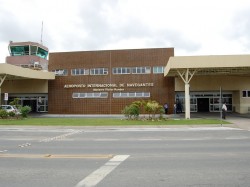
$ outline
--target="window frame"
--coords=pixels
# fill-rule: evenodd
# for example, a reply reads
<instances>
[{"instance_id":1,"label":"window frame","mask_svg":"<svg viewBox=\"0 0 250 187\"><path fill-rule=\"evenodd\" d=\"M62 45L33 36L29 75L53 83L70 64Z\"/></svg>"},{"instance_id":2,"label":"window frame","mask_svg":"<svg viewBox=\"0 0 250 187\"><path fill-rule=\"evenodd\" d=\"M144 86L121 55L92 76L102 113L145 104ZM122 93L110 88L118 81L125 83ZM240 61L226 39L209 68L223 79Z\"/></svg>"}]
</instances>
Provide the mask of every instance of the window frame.
<instances>
[{"instance_id":1,"label":"window frame","mask_svg":"<svg viewBox=\"0 0 250 187\"><path fill-rule=\"evenodd\" d=\"M145 66L141 67L132 67L131 69L131 73L134 74L151 74L151 67L149 66Z\"/></svg>"},{"instance_id":2,"label":"window frame","mask_svg":"<svg viewBox=\"0 0 250 187\"><path fill-rule=\"evenodd\" d=\"M88 75L89 75L89 69L81 68L77 68L75 69L71 69L71 75L73 76Z\"/></svg>"},{"instance_id":3,"label":"window frame","mask_svg":"<svg viewBox=\"0 0 250 187\"><path fill-rule=\"evenodd\" d=\"M75 92L73 93L72 94L72 98L75 99L96 99L100 98L100 99L104 98L108 98L108 92L86 92L78 93L80 92Z\"/></svg>"},{"instance_id":4,"label":"window frame","mask_svg":"<svg viewBox=\"0 0 250 187\"><path fill-rule=\"evenodd\" d=\"M153 69L153 74L163 74L164 72L164 66L154 66Z\"/></svg>"},{"instance_id":5,"label":"window frame","mask_svg":"<svg viewBox=\"0 0 250 187\"><path fill-rule=\"evenodd\" d=\"M116 75L123 74L131 74L131 68L129 67L116 67L112 68L112 73Z\"/></svg>"},{"instance_id":6,"label":"window frame","mask_svg":"<svg viewBox=\"0 0 250 187\"><path fill-rule=\"evenodd\" d=\"M55 76L68 76L68 70L66 69L55 69L57 70L53 70L51 71L55 73ZM62 73L61 74L61 72L62 72Z\"/></svg>"},{"instance_id":7,"label":"window frame","mask_svg":"<svg viewBox=\"0 0 250 187\"><path fill-rule=\"evenodd\" d=\"M108 75L108 68L93 68L91 69L90 70L89 75Z\"/></svg>"},{"instance_id":8,"label":"window frame","mask_svg":"<svg viewBox=\"0 0 250 187\"><path fill-rule=\"evenodd\" d=\"M150 96L150 92L113 92L112 97L115 98L149 98Z\"/></svg>"}]
</instances>

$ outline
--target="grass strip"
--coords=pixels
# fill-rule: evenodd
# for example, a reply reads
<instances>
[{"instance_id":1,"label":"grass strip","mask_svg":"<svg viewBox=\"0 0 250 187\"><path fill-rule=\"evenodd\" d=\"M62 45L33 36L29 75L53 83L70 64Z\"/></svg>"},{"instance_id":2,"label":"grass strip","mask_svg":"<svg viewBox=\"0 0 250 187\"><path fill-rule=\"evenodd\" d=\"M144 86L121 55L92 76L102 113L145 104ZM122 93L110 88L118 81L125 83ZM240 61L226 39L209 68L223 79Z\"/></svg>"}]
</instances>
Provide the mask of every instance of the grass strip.
<instances>
[{"instance_id":1,"label":"grass strip","mask_svg":"<svg viewBox=\"0 0 250 187\"><path fill-rule=\"evenodd\" d=\"M230 124L230 123L226 121L222 121L218 119L167 119L159 121L159 120L152 121L150 120L143 121L137 120L127 120L123 119L105 118L27 118L25 119L0 119L0 125L22 125L43 126L120 126L141 125L157 125L155 126L162 125L193 125L222 124Z\"/></svg>"}]
</instances>

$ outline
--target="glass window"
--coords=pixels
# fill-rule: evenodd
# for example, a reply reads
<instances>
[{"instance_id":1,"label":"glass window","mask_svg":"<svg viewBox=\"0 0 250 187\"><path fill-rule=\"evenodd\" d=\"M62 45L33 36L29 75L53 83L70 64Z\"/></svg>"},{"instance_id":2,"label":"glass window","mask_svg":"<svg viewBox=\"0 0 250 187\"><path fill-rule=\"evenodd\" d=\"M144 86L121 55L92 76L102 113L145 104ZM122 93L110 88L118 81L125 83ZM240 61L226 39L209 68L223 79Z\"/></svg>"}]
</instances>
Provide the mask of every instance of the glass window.
<instances>
[{"instance_id":1,"label":"glass window","mask_svg":"<svg viewBox=\"0 0 250 187\"><path fill-rule=\"evenodd\" d=\"M71 75L88 75L89 74L89 70L87 69L72 69L71 71Z\"/></svg>"},{"instance_id":2,"label":"glass window","mask_svg":"<svg viewBox=\"0 0 250 187\"><path fill-rule=\"evenodd\" d=\"M120 96L120 93L113 93L113 97L116 98Z\"/></svg>"},{"instance_id":3,"label":"glass window","mask_svg":"<svg viewBox=\"0 0 250 187\"><path fill-rule=\"evenodd\" d=\"M243 90L245 91L242 91L242 97L250 97L250 91L247 90Z\"/></svg>"},{"instance_id":4,"label":"glass window","mask_svg":"<svg viewBox=\"0 0 250 187\"><path fill-rule=\"evenodd\" d=\"M79 97L79 93L73 93L72 97L74 98L78 98Z\"/></svg>"},{"instance_id":5,"label":"glass window","mask_svg":"<svg viewBox=\"0 0 250 187\"><path fill-rule=\"evenodd\" d=\"M68 75L68 70L63 69L59 69L57 70L52 70L52 72L54 72L56 76L64 76Z\"/></svg>"},{"instance_id":6,"label":"glass window","mask_svg":"<svg viewBox=\"0 0 250 187\"><path fill-rule=\"evenodd\" d=\"M141 92L142 93L138 92L136 93L136 97L143 97L144 94Z\"/></svg>"},{"instance_id":7,"label":"glass window","mask_svg":"<svg viewBox=\"0 0 250 187\"><path fill-rule=\"evenodd\" d=\"M31 55L36 55L37 51L37 46L30 46L31 51Z\"/></svg>"},{"instance_id":8,"label":"glass window","mask_svg":"<svg viewBox=\"0 0 250 187\"><path fill-rule=\"evenodd\" d=\"M148 92L115 92L117 93L113 93L113 98L130 98L145 97L150 97L150 93Z\"/></svg>"},{"instance_id":9,"label":"glass window","mask_svg":"<svg viewBox=\"0 0 250 187\"><path fill-rule=\"evenodd\" d=\"M39 47L38 46L37 56L38 56L44 59L47 59L48 53L49 52L45 50Z\"/></svg>"},{"instance_id":10,"label":"glass window","mask_svg":"<svg viewBox=\"0 0 250 187\"><path fill-rule=\"evenodd\" d=\"M108 73L108 68L92 68L94 69L90 69L90 75L107 75Z\"/></svg>"},{"instance_id":11,"label":"glass window","mask_svg":"<svg viewBox=\"0 0 250 187\"><path fill-rule=\"evenodd\" d=\"M87 93L74 93L72 94L72 98L107 98L108 96L108 92L89 92Z\"/></svg>"},{"instance_id":12,"label":"glass window","mask_svg":"<svg viewBox=\"0 0 250 187\"><path fill-rule=\"evenodd\" d=\"M108 96L108 92L100 92L100 97L103 98L107 98Z\"/></svg>"},{"instance_id":13,"label":"glass window","mask_svg":"<svg viewBox=\"0 0 250 187\"><path fill-rule=\"evenodd\" d=\"M85 98L85 93L77 93L79 94L79 98Z\"/></svg>"},{"instance_id":14,"label":"glass window","mask_svg":"<svg viewBox=\"0 0 250 187\"><path fill-rule=\"evenodd\" d=\"M136 95L136 93L129 93L128 97L135 97Z\"/></svg>"},{"instance_id":15,"label":"glass window","mask_svg":"<svg viewBox=\"0 0 250 187\"><path fill-rule=\"evenodd\" d=\"M123 67L117 67L112 69L114 75L115 74L130 74L131 72L131 68Z\"/></svg>"},{"instance_id":16,"label":"glass window","mask_svg":"<svg viewBox=\"0 0 250 187\"><path fill-rule=\"evenodd\" d=\"M247 91L242 91L242 95L243 97L247 97Z\"/></svg>"},{"instance_id":17,"label":"glass window","mask_svg":"<svg viewBox=\"0 0 250 187\"><path fill-rule=\"evenodd\" d=\"M29 55L29 46L11 46L10 49L12 57L13 56L18 56Z\"/></svg>"},{"instance_id":18,"label":"glass window","mask_svg":"<svg viewBox=\"0 0 250 187\"><path fill-rule=\"evenodd\" d=\"M162 66L157 66L153 67L153 73L155 74L159 74L164 73L164 67Z\"/></svg>"},{"instance_id":19,"label":"glass window","mask_svg":"<svg viewBox=\"0 0 250 187\"><path fill-rule=\"evenodd\" d=\"M120 97L129 97L127 95L129 94L127 93L120 93Z\"/></svg>"},{"instance_id":20,"label":"glass window","mask_svg":"<svg viewBox=\"0 0 250 187\"><path fill-rule=\"evenodd\" d=\"M151 68L149 67L133 67L132 70L132 74L150 74L151 72Z\"/></svg>"}]
</instances>

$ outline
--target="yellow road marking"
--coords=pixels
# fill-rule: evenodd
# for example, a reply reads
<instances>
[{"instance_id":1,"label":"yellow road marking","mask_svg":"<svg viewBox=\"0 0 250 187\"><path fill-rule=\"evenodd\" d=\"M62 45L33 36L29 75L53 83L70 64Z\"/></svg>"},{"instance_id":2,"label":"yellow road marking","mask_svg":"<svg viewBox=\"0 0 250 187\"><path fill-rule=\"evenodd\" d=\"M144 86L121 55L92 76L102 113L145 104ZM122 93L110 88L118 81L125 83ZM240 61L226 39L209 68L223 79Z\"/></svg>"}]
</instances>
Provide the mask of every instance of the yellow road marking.
<instances>
[{"instance_id":1,"label":"yellow road marking","mask_svg":"<svg viewBox=\"0 0 250 187\"><path fill-rule=\"evenodd\" d=\"M53 158L76 159L104 159L113 158L114 155L108 154L107 155L103 154L98 154L100 155L94 154L71 154L73 155L67 154L0 154L0 158Z\"/></svg>"}]
</instances>

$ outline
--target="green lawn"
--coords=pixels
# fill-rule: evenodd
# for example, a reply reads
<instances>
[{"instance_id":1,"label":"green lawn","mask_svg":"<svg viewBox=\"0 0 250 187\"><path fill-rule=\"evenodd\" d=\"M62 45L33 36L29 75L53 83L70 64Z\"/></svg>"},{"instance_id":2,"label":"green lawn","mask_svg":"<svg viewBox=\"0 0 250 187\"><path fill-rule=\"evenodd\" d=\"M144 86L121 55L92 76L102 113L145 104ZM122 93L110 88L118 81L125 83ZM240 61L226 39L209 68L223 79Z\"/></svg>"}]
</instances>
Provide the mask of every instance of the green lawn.
<instances>
[{"instance_id":1,"label":"green lawn","mask_svg":"<svg viewBox=\"0 0 250 187\"><path fill-rule=\"evenodd\" d=\"M182 119L167 119L160 121L147 121L127 120L123 119L103 118L95 118L97 119L91 118L29 118L25 119L18 119L20 120L12 119L0 119L0 125L25 125L46 126L119 126L140 125L157 125L155 126L162 125L194 125L217 124L221 124L221 120L217 119L188 119L190 120ZM226 121L222 121L222 124L228 124L230 123Z\"/></svg>"}]
</instances>

